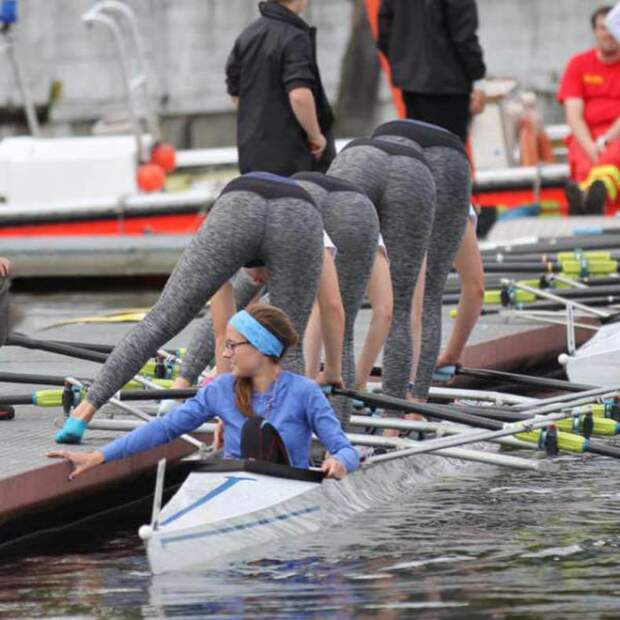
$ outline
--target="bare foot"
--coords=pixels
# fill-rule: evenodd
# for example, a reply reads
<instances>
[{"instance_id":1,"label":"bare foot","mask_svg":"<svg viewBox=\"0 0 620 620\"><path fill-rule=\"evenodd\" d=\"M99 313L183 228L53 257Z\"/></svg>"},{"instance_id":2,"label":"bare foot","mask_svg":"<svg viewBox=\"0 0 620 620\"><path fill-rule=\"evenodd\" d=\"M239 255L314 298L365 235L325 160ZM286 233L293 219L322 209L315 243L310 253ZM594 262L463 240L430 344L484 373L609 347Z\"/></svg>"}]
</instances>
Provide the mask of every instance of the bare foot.
<instances>
[{"instance_id":1,"label":"bare foot","mask_svg":"<svg viewBox=\"0 0 620 620\"><path fill-rule=\"evenodd\" d=\"M415 396L412 392L408 391L406 393L406 400L414 404L425 404L427 400ZM407 420L414 421L424 421L425 419L423 415L413 412L409 412L403 417Z\"/></svg>"},{"instance_id":2,"label":"bare foot","mask_svg":"<svg viewBox=\"0 0 620 620\"><path fill-rule=\"evenodd\" d=\"M414 421L425 421L426 419L423 415L416 413L410 412L412 413L407 413L405 416L405 420ZM422 401L416 401L419 403Z\"/></svg>"},{"instance_id":3,"label":"bare foot","mask_svg":"<svg viewBox=\"0 0 620 620\"><path fill-rule=\"evenodd\" d=\"M400 431L396 429L389 428L385 428L384 430L383 428L383 435L384 437L395 438L399 436Z\"/></svg>"}]
</instances>

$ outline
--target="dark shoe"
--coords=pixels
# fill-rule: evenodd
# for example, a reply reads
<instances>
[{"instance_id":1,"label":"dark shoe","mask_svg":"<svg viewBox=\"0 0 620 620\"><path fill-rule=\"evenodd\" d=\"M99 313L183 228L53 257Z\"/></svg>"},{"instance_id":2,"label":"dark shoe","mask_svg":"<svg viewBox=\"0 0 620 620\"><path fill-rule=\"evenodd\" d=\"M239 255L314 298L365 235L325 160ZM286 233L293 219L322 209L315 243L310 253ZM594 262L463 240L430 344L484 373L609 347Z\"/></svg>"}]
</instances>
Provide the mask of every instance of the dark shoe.
<instances>
[{"instance_id":1,"label":"dark shoe","mask_svg":"<svg viewBox=\"0 0 620 620\"><path fill-rule=\"evenodd\" d=\"M15 415L15 411L13 407L11 406L6 405L2 405L1 407L0 405L0 420L10 420L14 419Z\"/></svg>"},{"instance_id":2,"label":"dark shoe","mask_svg":"<svg viewBox=\"0 0 620 620\"><path fill-rule=\"evenodd\" d=\"M600 215L604 213L605 204L607 199L607 192L605 184L600 180L596 180L589 186L585 200L584 207L585 205L585 213L593 215Z\"/></svg>"},{"instance_id":3,"label":"dark shoe","mask_svg":"<svg viewBox=\"0 0 620 620\"><path fill-rule=\"evenodd\" d=\"M584 214L584 195L581 189L577 183L573 181L570 181L565 184L564 191L569 207L569 215L580 215Z\"/></svg>"}]
</instances>

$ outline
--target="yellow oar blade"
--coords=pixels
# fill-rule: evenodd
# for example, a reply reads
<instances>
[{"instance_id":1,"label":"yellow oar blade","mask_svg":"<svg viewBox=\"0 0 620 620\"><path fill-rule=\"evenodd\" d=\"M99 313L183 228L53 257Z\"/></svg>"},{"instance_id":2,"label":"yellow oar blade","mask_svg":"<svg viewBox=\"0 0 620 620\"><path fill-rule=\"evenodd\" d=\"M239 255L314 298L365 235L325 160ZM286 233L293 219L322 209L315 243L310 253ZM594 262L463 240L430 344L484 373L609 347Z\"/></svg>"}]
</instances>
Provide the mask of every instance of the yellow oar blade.
<instances>
[{"instance_id":1,"label":"yellow oar blade","mask_svg":"<svg viewBox=\"0 0 620 620\"><path fill-rule=\"evenodd\" d=\"M113 313L69 319L51 325L47 328L76 324L99 323L111 323L134 322L138 322L144 319L150 308L132 308Z\"/></svg>"}]
</instances>

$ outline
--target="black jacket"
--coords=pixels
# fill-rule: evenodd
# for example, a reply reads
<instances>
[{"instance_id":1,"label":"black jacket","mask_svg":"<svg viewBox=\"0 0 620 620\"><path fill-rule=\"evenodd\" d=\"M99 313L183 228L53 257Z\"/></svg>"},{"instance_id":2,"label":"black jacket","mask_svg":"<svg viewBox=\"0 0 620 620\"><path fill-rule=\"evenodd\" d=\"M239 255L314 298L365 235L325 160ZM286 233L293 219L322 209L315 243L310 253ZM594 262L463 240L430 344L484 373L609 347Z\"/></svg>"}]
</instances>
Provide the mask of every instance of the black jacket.
<instances>
[{"instance_id":1,"label":"black jacket","mask_svg":"<svg viewBox=\"0 0 620 620\"><path fill-rule=\"evenodd\" d=\"M316 30L308 26L299 16L277 2L260 2L259 7L262 16L247 27L237 39L226 65L227 86L229 95L239 97L237 137L241 173L260 170L288 176L299 171L315 170L326 171L335 155L333 141L330 137L333 115L322 85L316 58ZM309 87L314 95L319 123L323 134L328 138L328 147L318 163L310 153L307 135L295 117L287 94L296 87Z\"/></svg>"},{"instance_id":2,"label":"black jacket","mask_svg":"<svg viewBox=\"0 0 620 620\"><path fill-rule=\"evenodd\" d=\"M378 47L389 59L392 70L394 85L410 92L429 94L465 94L471 91L472 82L484 77L486 69L480 44L476 33L478 26L478 14L475 0L382 0L379 13L379 30Z\"/></svg>"}]
</instances>

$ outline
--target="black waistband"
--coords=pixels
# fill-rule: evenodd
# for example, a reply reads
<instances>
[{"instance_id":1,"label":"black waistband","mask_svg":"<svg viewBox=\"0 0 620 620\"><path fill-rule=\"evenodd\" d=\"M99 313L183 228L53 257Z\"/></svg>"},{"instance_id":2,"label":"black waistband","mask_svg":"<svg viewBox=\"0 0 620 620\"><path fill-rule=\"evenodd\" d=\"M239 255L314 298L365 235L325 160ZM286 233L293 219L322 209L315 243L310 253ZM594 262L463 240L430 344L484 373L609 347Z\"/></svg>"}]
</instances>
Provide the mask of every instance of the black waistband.
<instances>
[{"instance_id":1,"label":"black waistband","mask_svg":"<svg viewBox=\"0 0 620 620\"><path fill-rule=\"evenodd\" d=\"M390 142L385 140L370 138L359 138L348 143L343 150L353 147L360 146L369 146L377 148L390 155L405 156L419 161L428 167L428 162L422 153L410 147L394 142Z\"/></svg>"},{"instance_id":2,"label":"black waistband","mask_svg":"<svg viewBox=\"0 0 620 620\"><path fill-rule=\"evenodd\" d=\"M304 181L312 183L321 187L329 192L346 191L359 193L365 195L365 192L358 186L345 180L323 174L319 172L301 172L295 174L292 178L296 181Z\"/></svg>"},{"instance_id":3,"label":"black waistband","mask_svg":"<svg viewBox=\"0 0 620 620\"><path fill-rule=\"evenodd\" d=\"M461 140L454 134L449 131L434 125L414 120L405 119L392 121L382 124L374 131L373 136L374 138L387 135L395 135L410 139L414 141L424 148L436 146L441 146L454 149L461 152L466 156L465 148Z\"/></svg>"},{"instance_id":4,"label":"black waistband","mask_svg":"<svg viewBox=\"0 0 620 620\"><path fill-rule=\"evenodd\" d=\"M262 178L255 176L244 175L236 178L229 182L222 191L220 195L235 191L246 191L255 193L266 199L293 198L304 200L315 206L312 198L309 193L296 183L287 179L277 180L274 174L271 178Z\"/></svg>"}]
</instances>

